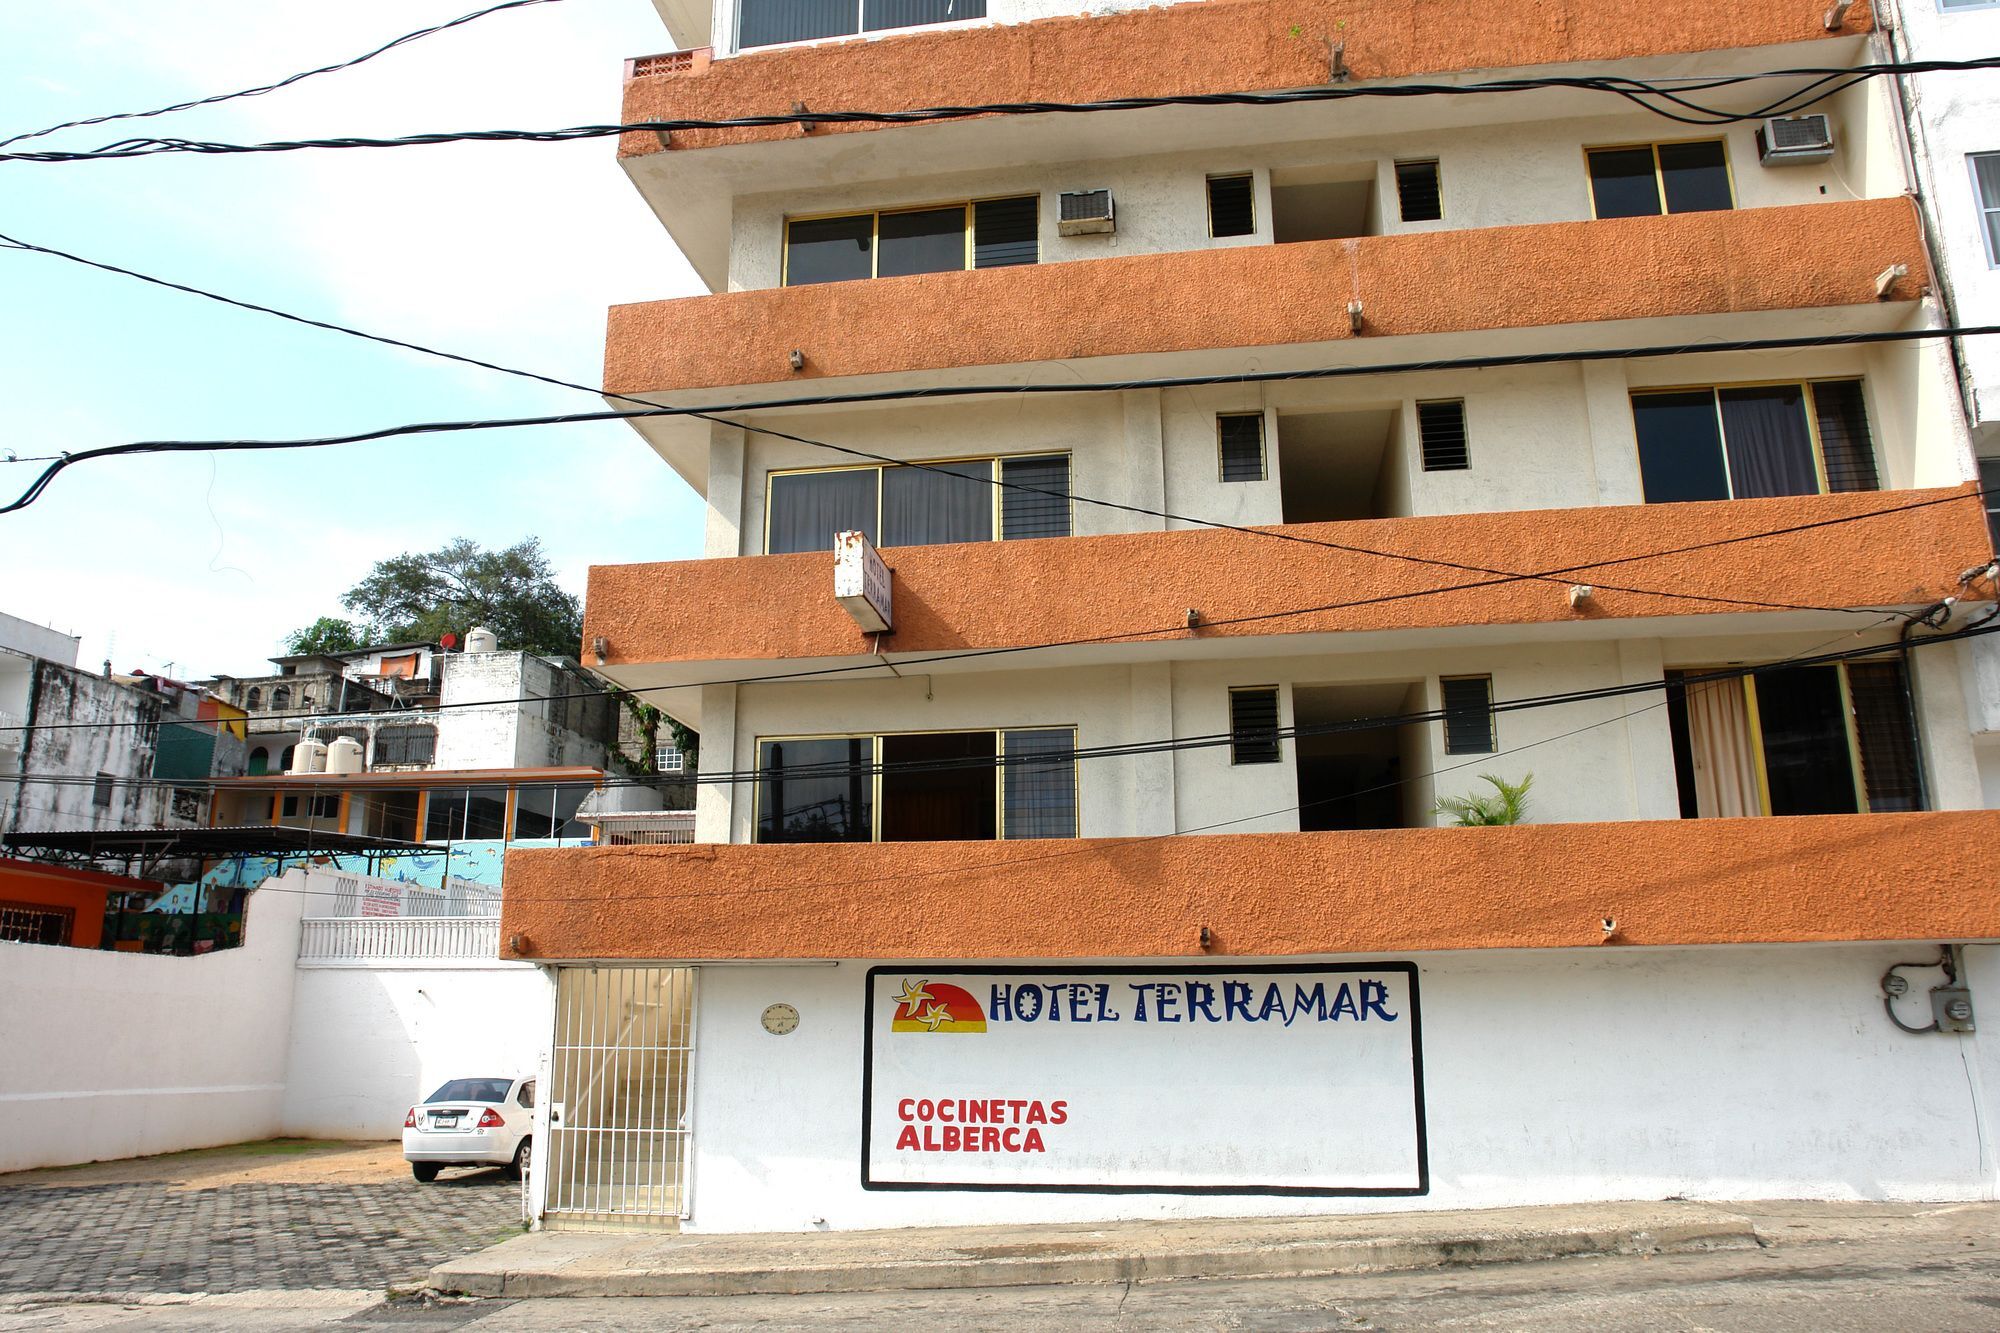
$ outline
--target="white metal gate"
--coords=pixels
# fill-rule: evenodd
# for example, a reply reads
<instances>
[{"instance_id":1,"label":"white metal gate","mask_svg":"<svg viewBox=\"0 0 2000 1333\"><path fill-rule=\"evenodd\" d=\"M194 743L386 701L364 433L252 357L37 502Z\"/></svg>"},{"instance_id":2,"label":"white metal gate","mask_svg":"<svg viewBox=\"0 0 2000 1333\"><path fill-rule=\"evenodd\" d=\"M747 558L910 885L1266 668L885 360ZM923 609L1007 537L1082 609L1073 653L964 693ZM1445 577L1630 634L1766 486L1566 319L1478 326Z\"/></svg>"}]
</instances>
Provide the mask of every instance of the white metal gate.
<instances>
[{"instance_id":1,"label":"white metal gate","mask_svg":"<svg viewBox=\"0 0 2000 1333\"><path fill-rule=\"evenodd\" d=\"M557 970L556 1020L549 1091L550 1128L544 1220L548 1224L627 1224L644 1227L688 1215L689 1089L695 1010L695 969L670 967L562 967Z\"/></svg>"}]
</instances>

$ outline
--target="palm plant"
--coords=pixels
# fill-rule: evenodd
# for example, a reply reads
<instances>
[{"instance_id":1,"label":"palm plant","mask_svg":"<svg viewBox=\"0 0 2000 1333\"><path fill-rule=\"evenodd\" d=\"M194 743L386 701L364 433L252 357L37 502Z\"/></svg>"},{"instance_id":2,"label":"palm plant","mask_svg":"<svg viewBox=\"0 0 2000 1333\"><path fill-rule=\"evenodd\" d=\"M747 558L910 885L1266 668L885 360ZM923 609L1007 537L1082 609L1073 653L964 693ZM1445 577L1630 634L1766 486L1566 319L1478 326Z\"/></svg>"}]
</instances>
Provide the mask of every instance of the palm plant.
<instances>
[{"instance_id":1,"label":"palm plant","mask_svg":"<svg viewBox=\"0 0 2000 1333\"><path fill-rule=\"evenodd\" d=\"M1534 778L1531 771L1517 785L1490 774L1480 774L1480 779L1495 788L1494 794L1459 797L1439 797L1434 804L1437 815L1450 817L1456 827L1512 825L1522 822L1526 811L1527 794Z\"/></svg>"}]
</instances>

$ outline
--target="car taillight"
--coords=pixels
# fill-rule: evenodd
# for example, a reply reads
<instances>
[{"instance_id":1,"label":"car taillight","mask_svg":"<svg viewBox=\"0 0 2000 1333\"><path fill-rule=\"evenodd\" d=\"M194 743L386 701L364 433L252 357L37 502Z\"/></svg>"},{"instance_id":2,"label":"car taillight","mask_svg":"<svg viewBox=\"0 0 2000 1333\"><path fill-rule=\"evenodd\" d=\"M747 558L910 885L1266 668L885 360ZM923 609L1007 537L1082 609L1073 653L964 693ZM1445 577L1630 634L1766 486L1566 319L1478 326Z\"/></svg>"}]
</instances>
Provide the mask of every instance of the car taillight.
<instances>
[{"instance_id":1,"label":"car taillight","mask_svg":"<svg viewBox=\"0 0 2000 1333\"><path fill-rule=\"evenodd\" d=\"M404 1128L418 1128L417 1109L413 1107L406 1113L406 1117L404 1123Z\"/></svg>"},{"instance_id":2,"label":"car taillight","mask_svg":"<svg viewBox=\"0 0 2000 1333\"><path fill-rule=\"evenodd\" d=\"M495 1110L488 1108L483 1110L476 1128L499 1128L504 1126L504 1120Z\"/></svg>"}]
</instances>

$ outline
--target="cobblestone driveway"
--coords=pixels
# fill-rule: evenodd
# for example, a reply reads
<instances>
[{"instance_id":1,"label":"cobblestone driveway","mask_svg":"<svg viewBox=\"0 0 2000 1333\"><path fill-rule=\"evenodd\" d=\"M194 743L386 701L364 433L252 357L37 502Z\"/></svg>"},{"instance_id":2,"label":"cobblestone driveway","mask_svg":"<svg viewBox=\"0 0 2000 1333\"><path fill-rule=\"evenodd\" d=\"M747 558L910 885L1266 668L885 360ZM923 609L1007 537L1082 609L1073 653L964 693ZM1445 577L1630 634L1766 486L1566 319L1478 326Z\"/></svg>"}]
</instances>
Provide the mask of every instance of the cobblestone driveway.
<instances>
[{"instance_id":1,"label":"cobblestone driveway","mask_svg":"<svg viewBox=\"0 0 2000 1333\"><path fill-rule=\"evenodd\" d=\"M271 1289L377 1289L420 1277L436 1262L494 1244L519 1228L521 1187L495 1171L448 1178L430 1187L409 1181L375 1184L240 1183L205 1189L179 1189L166 1182L0 1188L0 1293L128 1294L162 1292L236 1292Z\"/></svg>"}]
</instances>

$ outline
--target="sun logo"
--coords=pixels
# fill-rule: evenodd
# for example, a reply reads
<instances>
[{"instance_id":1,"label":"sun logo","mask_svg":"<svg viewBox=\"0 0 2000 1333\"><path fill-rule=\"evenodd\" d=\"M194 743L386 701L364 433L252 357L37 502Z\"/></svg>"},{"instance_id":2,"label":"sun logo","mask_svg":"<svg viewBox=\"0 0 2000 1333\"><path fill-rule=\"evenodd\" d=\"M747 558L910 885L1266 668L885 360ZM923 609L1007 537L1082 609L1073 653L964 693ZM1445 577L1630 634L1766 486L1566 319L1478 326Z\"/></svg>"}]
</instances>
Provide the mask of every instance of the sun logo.
<instances>
[{"instance_id":1,"label":"sun logo","mask_svg":"<svg viewBox=\"0 0 2000 1333\"><path fill-rule=\"evenodd\" d=\"M897 1032L983 1033L987 1030L983 1011L977 1002L967 991L955 986L927 981L912 982L906 978L902 991L891 997L895 1007L892 1015L891 1030Z\"/></svg>"}]
</instances>

